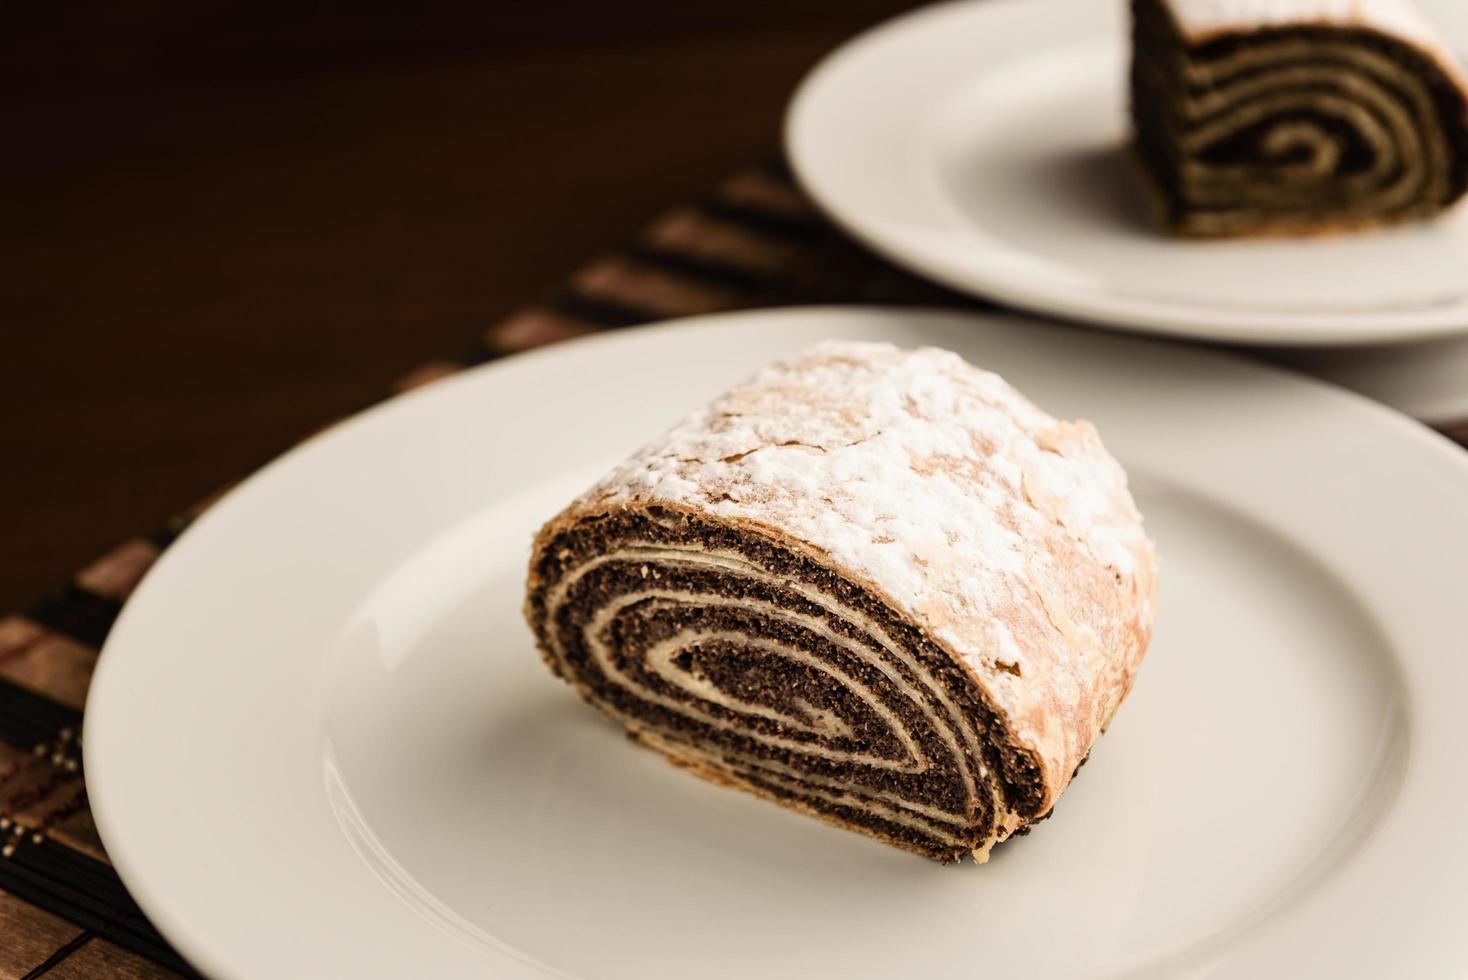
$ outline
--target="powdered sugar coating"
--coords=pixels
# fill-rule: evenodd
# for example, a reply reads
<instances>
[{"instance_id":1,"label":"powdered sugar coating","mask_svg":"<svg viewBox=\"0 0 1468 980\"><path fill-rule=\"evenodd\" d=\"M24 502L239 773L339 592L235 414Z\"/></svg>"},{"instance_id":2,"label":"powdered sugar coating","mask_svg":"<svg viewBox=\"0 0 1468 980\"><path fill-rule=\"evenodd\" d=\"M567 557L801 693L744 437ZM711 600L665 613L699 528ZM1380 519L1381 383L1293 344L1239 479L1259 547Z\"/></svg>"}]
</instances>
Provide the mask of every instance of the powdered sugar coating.
<instances>
[{"instance_id":1,"label":"powdered sugar coating","mask_svg":"<svg viewBox=\"0 0 1468 980\"><path fill-rule=\"evenodd\" d=\"M768 367L635 454L571 506L568 515L663 505L766 531L809 552L829 566L872 590L955 655L1005 716L1017 740L1040 758L1051 800L1058 795L1126 693L1145 650L1153 616L1155 556L1119 467L1088 422L1059 422L1033 405L997 375L976 369L954 354L929 347L908 353L888 344L827 342Z\"/></svg>"}]
</instances>

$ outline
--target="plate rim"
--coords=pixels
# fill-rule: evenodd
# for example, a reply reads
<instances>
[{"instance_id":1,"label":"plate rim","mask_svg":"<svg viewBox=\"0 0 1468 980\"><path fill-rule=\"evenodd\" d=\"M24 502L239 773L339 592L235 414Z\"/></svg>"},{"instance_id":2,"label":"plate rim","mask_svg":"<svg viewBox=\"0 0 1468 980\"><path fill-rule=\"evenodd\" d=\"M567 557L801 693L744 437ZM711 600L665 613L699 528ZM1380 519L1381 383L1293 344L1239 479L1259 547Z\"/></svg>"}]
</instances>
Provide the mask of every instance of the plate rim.
<instances>
[{"instance_id":1,"label":"plate rim","mask_svg":"<svg viewBox=\"0 0 1468 980\"><path fill-rule=\"evenodd\" d=\"M223 520L250 491L316 448L378 424L377 420L402 411L405 405L423 403L443 396L449 387L491 384L493 378L535 362L585 358L599 348L652 343L658 334L706 330L710 324L728 327L745 321L845 317L980 323L991 320L1029 328L1024 318L1010 313L917 307L834 306L780 307L687 317L578 338L471 368L431 385L389 398L297 444L236 485L218 503L191 525L159 560L158 567L189 552L179 548L202 528ZM124 805L126 794L117 793L116 776L108 775L93 784L102 790L90 797L96 826L114 866L140 907L191 964L211 974L234 975L230 964L221 961L189 927L173 903L159 894L143 866L147 856L135 853L121 835L113 812ZM1170 349L1169 357L1210 360L1226 366L1224 370L1262 377L1352 404L1392 431L1392 438L1412 443L1455 467L1468 487L1468 456L1450 440L1394 410L1344 388L1277 366L1264 364L1227 352L1202 350L1135 338L1106 338L1106 342ZM113 752L96 720L110 718L111 712L96 712L94 699L105 699L116 674L131 667L116 653L137 643L130 636L138 610L156 602L149 587L150 573L123 609L99 657L83 719L83 766L96 775L99 762ZM1068 327L1048 327L1040 329L1066 331Z\"/></svg>"},{"instance_id":2,"label":"plate rim","mask_svg":"<svg viewBox=\"0 0 1468 980\"><path fill-rule=\"evenodd\" d=\"M1094 8L1094 0L943 0L893 16L844 41L807 71L788 100L782 122L782 141L796 181L822 213L864 246L905 269L963 293L1051 319L1127 333L1251 345L1329 348L1371 344L1397 345L1468 336L1468 295L1449 305L1411 310L1311 311L1231 309L1100 289L1082 289L1071 295L1056 282L1026 283L1000 269L988 271L979 262L965 262L961 267L931 260L890 232L881 219L868 219L860 202L848 200L827 185L823 168L812 162L811 121L824 115L824 104L840 93L836 75L869 57L871 51L911 43L908 34L938 30L954 16L999 17L1006 11L1021 10L1037 18L1047 9Z\"/></svg>"}]
</instances>

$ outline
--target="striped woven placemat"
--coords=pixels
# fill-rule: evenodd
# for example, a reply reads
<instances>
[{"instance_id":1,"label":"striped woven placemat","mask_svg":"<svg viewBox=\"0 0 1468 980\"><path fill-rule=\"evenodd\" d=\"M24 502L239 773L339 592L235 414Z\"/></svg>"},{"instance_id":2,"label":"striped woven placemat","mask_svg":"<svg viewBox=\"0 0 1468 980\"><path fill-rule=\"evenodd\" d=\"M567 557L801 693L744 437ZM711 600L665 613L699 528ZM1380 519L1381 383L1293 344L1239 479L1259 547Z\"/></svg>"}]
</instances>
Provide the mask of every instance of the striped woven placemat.
<instances>
[{"instance_id":1,"label":"striped woven placemat","mask_svg":"<svg viewBox=\"0 0 1468 980\"><path fill-rule=\"evenodd\" d=\"M0 980L24 977L157 977L194 974L144 918L109 865L88 809L79 738L83 704L98 651L129 593L172 541L210 505L212 498L187 509L152 536L132 538L79 572L69 586L0 621ZM889 303L983 307L981 303L915 278L870 255L835 230L797 190L782 167L771 165L744 169L718 184L704 200L659 216L627 249L594 260L575 272L559 290L495 323L461 356L425 364L394 385L393 393L415 388L474 364L591 332L680 316L777 305L823 303ZM1468 422L1447 434L1468 445Z\"/></svg>"}]
</instances>

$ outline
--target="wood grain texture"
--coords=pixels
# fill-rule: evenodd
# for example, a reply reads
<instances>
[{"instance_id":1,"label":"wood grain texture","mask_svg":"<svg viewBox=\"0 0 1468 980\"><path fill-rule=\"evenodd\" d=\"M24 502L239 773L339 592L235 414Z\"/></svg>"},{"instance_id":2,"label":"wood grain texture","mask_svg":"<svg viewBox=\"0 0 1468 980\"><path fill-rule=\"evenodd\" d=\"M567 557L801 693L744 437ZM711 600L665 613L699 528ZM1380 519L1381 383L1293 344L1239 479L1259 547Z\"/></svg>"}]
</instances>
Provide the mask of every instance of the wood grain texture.
<instances>
[{"instance_id":1,"label":"wood grain texture","mask_svg":"<svg viewBox=\"0 0 1468 980\"><path fill-rule=\"evenodd\" d=\"M47 980L168 980L179 977L177 973L155 964L125 949L103 939L94 937L77 948L44 974Z\"/></svg>"},{"instance_id":2,"label":"wood grain texture","mask_svg":"<svg viewBox=\"0 0 1468 980\"><path fill-rule=\"evenodd\" d=\"M63 947L81 934L83 930L58 917L42 911L5 892L0 891L0 980L18 980L43 962L56 950Z\"/></svg>"},{"instance_id":3,"label":"wood grain texture","mask_svg":"<svg viewBox=\"0 0 1468 980\"><path fill-rule=\"evenodd\" d=\"M98 654L93 647L51 630L24 617L10 616L0 619L0 676L44 694L59 702L77 710L81 710Z\"/></svg>"}]
</instances>

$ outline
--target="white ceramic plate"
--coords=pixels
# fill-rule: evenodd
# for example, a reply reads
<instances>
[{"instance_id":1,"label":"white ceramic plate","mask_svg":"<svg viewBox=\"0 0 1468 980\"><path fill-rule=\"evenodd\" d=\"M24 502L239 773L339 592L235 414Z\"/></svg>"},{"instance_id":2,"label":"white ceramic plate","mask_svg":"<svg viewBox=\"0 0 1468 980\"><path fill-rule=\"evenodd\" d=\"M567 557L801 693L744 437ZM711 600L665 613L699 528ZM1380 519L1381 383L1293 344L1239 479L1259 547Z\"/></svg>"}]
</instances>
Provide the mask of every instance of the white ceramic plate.
<instances>
[{"instance_id":1,"label":"white ceramic plate","mask_svg":"<svg viewBox=\"0 0 1468 980\"><path fill-rule=\"evenodd\" d=\"M1357 235L1294 241L1183 242L1156 231L1143 185L1126 154L1126 4L1120 0L970 0L921 9L860 36L820 63L797 92L787 118L786 143L794 168L813 198L847 229L889 258L948 285L1036 311L1125 328L1255 344L1328 344L1396 342L1468 332L1468 207L1432 223ZM1468 48L1468 5L1458 0L1422 0L1451 36Z\"/></svg>"},{"instance_id":2,"label":"white ceramic plate","mask_svg":"<svg viewBox=\"0 0 1468 980\"><path fill-rule=\"evenodd\" d=\"M1468 337L1451 337L1417 343L1361 347L1278 348L1259 352L1353 390L1391 406L1431 425L1468 424Z\"/></svg>"},{"instance_id":3,"label":"white ceramic plate","mask_svg":"<svg viewBox=\"0 0 1468 980\"><path fill-rule=\"evenodd\" d=\"M723 316L575 342L449 378L334 427L251 478L178 540L128 604L101 658L86 716L85 763L93 807L111 858L147 913L193 963L219 977L847 977L1437 977L1468 971L1461 927L1468 909L1468 792L1462 783L1468 636L1461 589L1468 580L1468 458L1415 423L1356 396L1289 374L1171 345L969 315L850 309L804 309ZM1127 468L1164 560L1159 631L1134 693L1051 819L985 865L946 868L689 777L631 743L542 668L519 614L532 530L622 455L769 359L830 336L942 345L1001 372L1057 414L1092 417Z\"/></svg>"}]
</instances>

